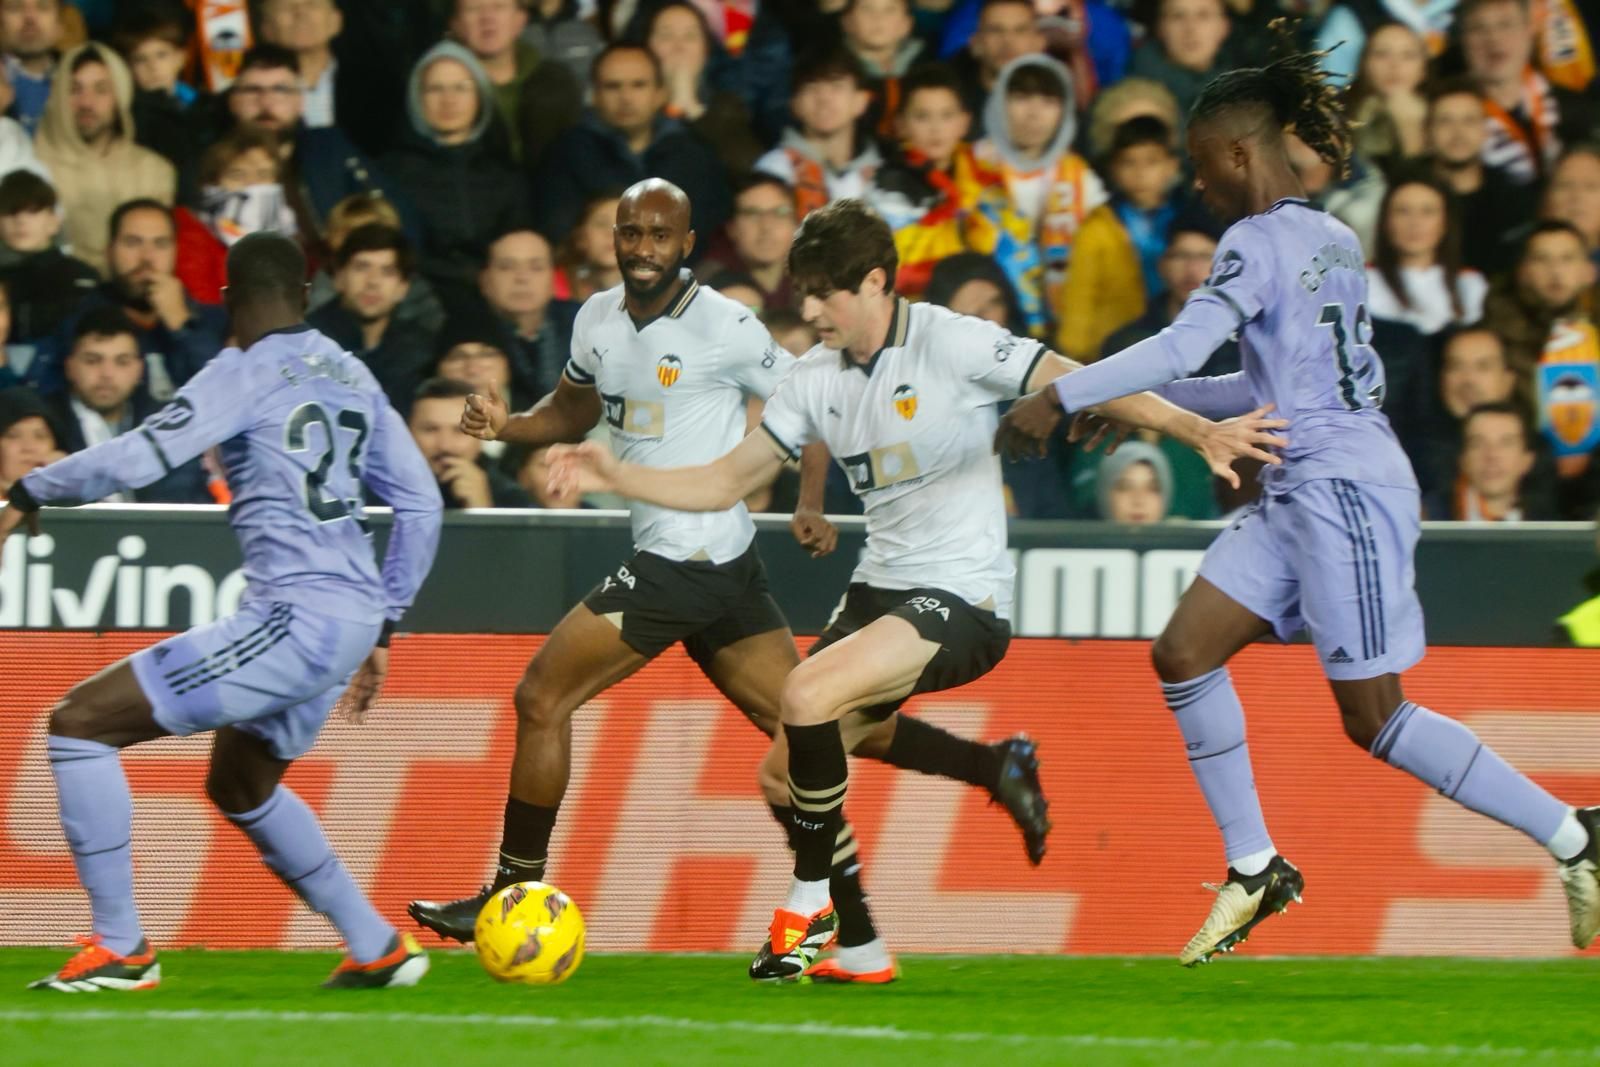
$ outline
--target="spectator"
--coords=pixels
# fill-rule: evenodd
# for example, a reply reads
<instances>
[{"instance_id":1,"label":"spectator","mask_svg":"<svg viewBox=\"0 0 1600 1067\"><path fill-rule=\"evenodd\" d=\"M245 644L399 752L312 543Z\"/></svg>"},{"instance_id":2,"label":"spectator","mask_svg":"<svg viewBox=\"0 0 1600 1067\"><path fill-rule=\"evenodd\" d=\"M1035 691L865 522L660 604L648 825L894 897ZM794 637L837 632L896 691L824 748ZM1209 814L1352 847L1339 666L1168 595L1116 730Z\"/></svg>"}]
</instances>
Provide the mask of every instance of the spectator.
<instances>
[{"instance_id":1,"label":"spectator","mask_svg":"<svg viewBox=\"0 0 1600 1067\"><path fill-rule=\"evenodd\" d=\"M1088 147L1090 158L1103 160L1109 153L1118 127L1135 117L1148 116L1159 119L1175 131L1181 126L1181 120L1176 99L1163 84L1149 79L1130 77L1103 91L1095 100L1089 116Z\"/></svg>"},{"instance_id":2,"label":"spectator","mask_svg":"<svg viewBox=\"0 0 1600 1067\"><path fill-rule=\"evenodd\" d=\"M497 346L512 359L512 410L523 409L555 389L570 353L571 333L578 305L553 299L553 265L550 244L539 234L530 230L516 230L502 236L490 246L487 261L479 276L480 295L489 319L498 329Z\"/></svg>"},{"instance_id":3,"label":"spectator","mask_svg":"<svg viewBox=\"0 0 1600 1067\"><path fill-rule=\"evenodd\" d=\"M1223 0L1159 0L1152 36L1135 51L1129 70L1130 75L1158 81L1172 92L1178 103L1180 114L1185 120L1202 87L1227 67L1222 51L1230 31L1229 15Z\"/></svg>"},{"instance_id":4,"label":"spectator","mask_svg":"<svg viewBox=\"0 0 1600 1067\"><path fill-rule=\"evenodd\" d=\"M1132 52L1132 30L1125 13L1131 5L1102 3L1098 0L1034 0L1030 5L1035 18L1031 29L1039 43L1028 51L1006 56L996 69L1023 54L1045 52L1066 63L1083 86L1108 87L1124 79ZM932 38L939 41L939 58L949 59L965 49L977 49L976 29L988 0L955 0L948 12L929 11L930 6L939 6L944 0L919 0L915 13L921 33L924 22L936 19L942 23ZM980 107L986 90L978 93L974 103Z\"/></svg>"},{"instance_id":5,"label":"spectator","mask_svg":"<svg viewBox=\"0 0 1600 1067\"><path fill-rule=\"evenodd\" d=\"M84 314L74 326L71 345L63 364L67 391L46 398L57 425L62 428L64 450L71 454L130 431L159 407L142 386L145 365L133 324L115 308L101 308ZM212 503L207 476L199 459L191 459L149 486L129 493L117 493L104 498L104 502L139 503Z\"/></svg>"},{"instance_id":6,"label":"spectator","mask_svg":"<svg viewBox=\"0 0 1600 1067\"><path fill-rule=\"evenodd\" d=\"M308 323L360 358L367 365L397 411L405 412L432 361L432 339L418 327L395 318L416 267L414 252L401 231L376 223L355 229L343 242L334 260L336 300L320 306L308 315Z\"/></svg>"},{"instance_id":7,"label":"spectator","mask_svg":"<svg viewBox=\"0 0 1600 1067\"><path fill-rule=\"evenodd\" d=\"M1459 462L1459 472L1447 517L1459 521L1519 522L1550 517L1540 513L1539 505L1527 499L1526 483L1535 463L1534 438L1520 410L1511 403L1492 403L1474 407L1463 420L1463 445Z\"/></svg>"},{"instance_id":8,"label":"spectator","mask_svg":"<svg viewBox=\"0 0 1600 1067\"><path fill-rule=\"evenodd\" d=\"M759 314L762 310L764 295L759 285L750 275L741 272L725 271L712 277L704 283L706 287L721 294Z\"/></svg>"},{"instance_id":9,"label":"spectator","mask_svg":"<svg viewBox=\"0 0 1600 1067\"><path fill-rule=\"evenodd\" d=\"M1099 517L1105 521L1129 525L1154 525L1167 520L1173 494L1173 477L1166 455L1157 447L1142 441L1128 441L1119 446L1116 452L1102 460L1097 468L1096 495Z\"/></svg>"},{"instance_id":10,"label":"spectator","mask_svg":"<svg viewBox=\"0 0 1600 1067\"><path fill-rule=\"evenodd\" d=\"M55 426L49 409L32 390L25 387L0 388L0 500L5 499L12 485L29 472L64 457L59 433Z\"/></svg>"},{"instance_id":11,"label":"spectator","mask_svg":"<svg viewBox=\"0 0 1600 1067\"><path fill-rule=\"evenodd\" d=\"M556 270L554 291L556 298L581 303L596 293L616 287L622 283L621 271L616 258L614 228L620 193L609 191L595 197L586 205L580 222L564 243Z\"/></svg>"},{"instance_id":12,"label":"spectator","mask_svg":"<svg viewBox=\"0 0 1600 1067\"><path fill-rule=\"evenodd\" d=\"M1484 325L1493 330L1505 343L1508 362L1518 381L1518 399L1532 403L1534 372L1558 324L1589 322L1589 301L1597 273L1581 234L1568 223L1548 220L1537 224L1524 242L1515 271L1493 284L1485 306Z\"/></svg>"},{"instance_id":13,"label":"spectator","mask_svg":"<svg viewBox=\"0 0 1600 1067\"><path fill-rule=\"evenodd\" d=\"M432 376L466 382L477 394L486 395L492 389L507 397L513 389L512 361L501 345L502 337L492 323L486 323L476 317L465 317L450 321L437 338L435 348L437 358L432 371Z\"/></svg>"},{"instance_id":14,"label":"spectator","mask_svg":"<svg viewBox=\"0 0 1600 1067\"><path fill-rule=\"evenodd\" d=\"M1056 305L1059 351L1080 362L1098 359L1107 336L1138 318L1162 287L1160 267L1168 230L1179 212L1174 193L1181 167L1172 143L1173 131L1158 119L1140 116L1119 127L1106 165L1114 197L1090 214L1076 240L1072 258Z\"/></svg>"},{"instance_id":15,"label":"spectator","mask_svg":"<svg viewBox=\"0 0 1600 1067\"><path fill-rule=\"evenodd\" d=\"M112 215L109 231L108 263L110 278L86 295L77 312L79 318L106 306L120 310L132 324L146 366L147 389L154 400L164 402L223 347L228 328L227 315L219 308L201 305L188 296L175 274L176 236L172 210L157 200L135 199L120 205ZM69 350L77 323L69 319L44 354L52 363ZM60 365L43 368L39 377L42 389L59 388Z\"/></svg>"},{"instance_id":16,"label":"spectator","mask_svg":"<svg viewBox=\"0 0 1600 1067\"><path fill-rule=\"evenodd\" d=\"M1354 231L1364 250L1373 248L1386 185L1382 172L1357 158L1351 159L1349 175L1341 179L1332 166L1292 133L1285 139L1290 163L1305 190L1309 202L1328 211Z\"/></svg>"},{"instance_id":17,"label":"spectator","mask_svg":"<svg viewBox=\"0 0 1600 1067\"><path fill-rule=\"evenodd\" d=\"M1218 243L1217 231L1208 217L1199 212L1185 211L1179 213L1168 230L1165 250L1158 263L1160 285L1155 296L1146 302L1146 309L1140 317L1110 334L1101 348L1109 356L1157 334L1173 321L1192 293L1205 284L1209 278ZM1226 375L1240 369L1241 359L1237 341L1229 340L1219 348L1196 376L1205 377Z\"/></svg>"},{"instance_id":18,"label":"spectator","mask_svg":"<svg viewBox=\"0 0 1600 1067\"><path fill-rule=\"evenodd\" d=\"M709 74L713 59L721 50L700 8L687 0L673 0L657 8L649 20L644 41L661 66L666 88L665 115L681 122L715 149L728 175L745 175L754 165L763 150L751 131L751 115L742 100L733 92L712 87Z\"/></svg>"},{"instance_id":19,"label":"spectator","mask_svg":"<svg viewBox=\"0 0 1600 1067\"><path fill-rule=\"evenodd\" d=\"M1482 160L1488 137L1487 103L1472 80L1456 79L1439 83L1432 92L1425 130L1427 148L1435 176L1451 191L1452 214L1462 228L1463 263L1490 278L1512 268L1517 252L1510 236L1533 215L1534 201L1530 187L1513 183L1501 171L1486 166Z\"/></svg>"},{"instance_id":20,"label":"spectator","mask_svg":"<svg viewBox=\"0 0 1600 1067\"><path fill-rule=\"evenodd\" d=\"M837 198L865 198L882 157L870 138L864 137L859 124L871 100L865 75L854 55L843 49L833 49L808 55L795 65L789 104L797 124L786 129L778 146L761 158L756 167L781 179L795 190L795 208L798 219Z\"/></svg>"},{"instance_id":21,"label":"spectator","mask_svg":"<svg viewBox=\"0 0 1600 1067\"><path fill-rule=\"evenodd\" d=\"M666 96L661 69L653 53L638 45L611 44L596 61L593 73L594 106L583 122L561 133L545 159L537 183L545 233L560 241L578 224L584 203L601 192L627 187L647 177L661 177L679 186L690 198L693 229L710 235L728 218L730 197L726 179L712 149L684 126L662 114Z\"/></svg>"},{"instance_id":22,"label":"spectator","mask_svg":"<svg viewBox=\"0 0 1600 1067\"><path fill-rule=\"evenodd\" d=\"M1416 31L1397 22L1378 27L1366 40L1360 64L1360 74L1348 94L1345 107L1356 122L1355 148L1358 154L1388 172L1399 162L1421 155L1425 147L1425 128L1428 104L1421 90L1427 76L1428 53L1426 44Z\"/></svg>"},{"instance_id":23,"label":"spectator","mask_svg":"<svg viewBox=\"0 0 1600 1067\"><path fill-rule=\"evenodd\" d=\"M396 151L382 159L383 170L417 209L422 225L419 267L448 308L459 306L475 292L475 275L493 236L527 224L530 210L524 179L512 165L488 77L469 50L446 40L427 52L412 70L409 92L410 126Z\"/></svg>"},{"instance_id":24,"label":"spectator","mask_svg":"<svg viewBox=\"0 0 1600 1067\"><path fill-rule=\"evenodd\" d=\"M969 168L957 167L967 247L999 259L1021 302L1027 334L1047 337L1050 314L1067 270L1080 226L1088 215L1107 201L1107 192L1087 161L1070 149L1077 127L1070 79L1064 67L1049 57L1033 56L1016 60L1002 72L987 106L989 135L971 147Z\"/></svg>"},{"instance_id":25,"label":"spectator","mask_svg":"<svg viewBox=\"0 0 1600 1067\"><path fill-rule=\"evenodd\" d=\"M135 142L132 114L132 79L125 64L109 47L92 42L66 53L56 70L55 86L37 136L40 159L49 168L65 214L65 233L72 252L99 270L105 271L107 222L118 205L131 199L150 198L171 204L176 190L176 175L171 163Z\"/></svg>"},{"instance_id":26,"label":"spectator","mask_svg":"<svg viewBox=\"0 0 1600 1067\"><path fill-rule=\"evenodd\" d=\"M586 82L593 60L604 47L604 39L592 23L582 15L579 0L532 0L527 9L529 22L521 37L546 60L564 64L572 76L573 82L580 86Z\"/></svg>"},{"instance_id":27,"label":"spectator","mask_svg":"<svg viewBox=\"0 0 1600 1067\"><path fill-rule=\"evenodd\" d=\"M932 64L912 72L902 82L895 127L899 139L876 174L869 200L876 211L888 222L894 234L899 263L896 275L896 291L911 299L919 299L938 261L964 250L960 197L955 177L955 167L971 117L964 109L958 81L949 69Z\"/></svg>"},{"instance_id":28,"label":"spectator","mask_svg":"<svg viewBox=\"0 0 1600 1067\"><path fill-rule=\"evenodd\" d=\"M1552 170L1550 183L1546 191L1541 214L1545 217L1567 222L1578 229L1590 246L1592 255L1600 254L1600 145L1591 142L1570 145Z\"/></svg>"},{"instance_id":29,"label":"spectator","mask_svg":"<svg viewBox=\"0 0 1600 1067\"><path fill-rule=\"evenodd\" d=\"M757 172L743 180L735 193L733 217L727 226L725 238L707 255L698 272L703 279L725 271L743 272L753 278L764 294L763 308L770 311L796 308L797 301L788 272L788 253L797 225L794 190L783 181L769 174Z\"/></svg>"},{"instance_id":30,"label":"spectator","mask_svg":"<svg viewBox=\"0 0 1600 1067\"><path fill-rule=\"evenodd\" d=\"M260 39L265 43L286 49L295 55L302 94L302 120L308 129L338 126L353 142L371 152L385 145L399 119L397 103L389 94L380 91L358 71L347 71L334 52L334 43L344 30L344 18L335 0L260 0Z\"/></svg>"},{"instance_id":31,"label":"spectator","mask_svg":"<svg viewBox=\"0 0 1600 1067\"><path fill-rule=\"evenodd\" d=\"M359 194L339 202L329 214L326 221L325 244L330 257L336 256L345 239L356 229L374 222L395 229L402 229L400 217L393 204L381 196ZM425 278L414 275L400 306L394 311L396 319L416 326L429 335L437 333L445 321L446 312L438 296ZM320 267L312 277L308 306L316 307L338 298L330 270Z\"/></svg>"},{"instance_id":32,"label":"spectator","mask_svg":"<svg viewBox=\"0 0 1600 1067\"><path fill-rule=\"evenodd\" d=\"M964 104L975 120L970 135L975 138L988 134L986 104L991 98L1003 70L1022 57L1041 55L1045 44L1044 36L1037 27L1037 19L1032 0L984 0L967 51L957 65L964 81Z\"/></svg>"},{"instance_id":33,"label":"spectator","mask_svg":"<svg viewBox=\"0 0 1600 1067\"><path fill-rule=\"evenodd\" d=\"M281 180L282 165L276 136L239 127L208 148L201 161L201 198L195 210L180 206L174 213L177 230L176 273L191 297L202 304L221 305L226 276L227 249L248 233L271 232L295 237L298 225Z\"/></svg>"},{"instance_id":34,"label":"spectator","mask_svg":"<svg viewBox=\"0 0 1600 1067\"><path fill-rule=\"evenodd\" d=\"M303 91L299 83L298 61L294 53L272 45L259 45L246 54L227 96L229 113L239 127L275 134L280 139L280 152L285 162L285 182L303 241L313 246L326 239L325 220L335 205L348 197L362 194L385 196L394 202L407 234L417 230L409 206L386 189L386 182L366 156L337 127L309 128L302 122Z\"/></svg>"},{"instance_id":35,"label":"spectator","mask_svg":"<svg viewBox=\"0 0 1600 1067\"><path fill-rule=\"evenodd\" d=\"M474 391L468 383L442 378L432 378L420 384L410 407L409 426L416 443L437 479L447 509L525 507L532 506L531 498L514 481L484 460L482 442L459 428L465 398Z\"/></svg>"},{"instance_id":36,"label":"spectator","mask_svg":"<svg viewBox=\"0 0 1600 1067\"><path fill-rule=\"evenodd\" d=\"M552 491L550 485L551 468L548 462L549 445L532 451L518 472L517 482L530 499L532 506L544 509L559 510L581 509L587 506L571 480L567 480L559 490Z\"/></svg>"},{"instance_id":37,"label":"spectator","mask_svg":"<svg viewBox=\"0 0 1600 1067\"><path fill-rule=\"evenodd\" d=\"M911 0L849 0L842 12L840 22L845 47L856 57L866 77L873 101L868 114L868 126L879 136L891 136L895 117L899 109L900 83L922 54L924 43L913 35Z\"/></svg>"},{"instance_id":38,"label":"spectator","mask_svg":"<svg viewBox=\"0 0 1600 1067\"><path fill-rule=\"evenodd\" d=\"M924 295L927 301L959 313L992 322L1019 333L1023 315L1020 304L1005 272L992 257L972 252L962 252L941 260L935 267Z\"/></svg>"},{"instance_id":39,"label":"spectator","mask_svg":"<svg viewBox=\"0 0 1600 1067\"><path fill-rule=\"evenodd\" d=\"M1412 177L1391 185L1385 196L1372 266L1368 267L1368 309L1374 319L1403 323L1425 337L1433 337L1452 325L1474 324L1481 318L1488 285L1482 274L1461 265L1459 228L1450 217L1448 194L1444 187L1425 177Z\"/></svg>"},{"instance_id":40,"label":"spectator","mask_svg":"<svg viewBox=\"0 0 1600 1067\"><path fill-rule=\"evenodd\" d=\"M1552 86L1532 64L1536 30L1527 0L1461 0L1456 13L1467 74L1476 81L1486 100L1488 137L1481 156L1487 165L1503 170L1512 181L1525 185L1541 182L1566 143L1585 139L1590 135L1588 106L1580 96Z\"/></svg>"},{"instance_id":41,"label":"spectator","mask_svg":"<svg viewBox=\"0 0 1600 1067\"><path fill-rule=\"evenodd\" d=\"M772 337L778 344L797 358L806 354L819 343L819 337L815 329L796 311L788 308L763 312L762 319Z\"/></svg>"},{"instance_id":42,"label":"spectator","mask_svg":"<svg viewBox=\"0 0 1600 1067\"><path fill-rule=\"evenodd\" d=\"M47 102L52 92L55 69L62 43L63 30L59 0L0 0L0 40L3 44L6 75L15 95L11 112L31 135L36 133L44 117Z\"/></svg>"},{"instance_id":43,"label":"spectator","mask_svg":"<svg viewBox=\"0 0 1600 1067\"><path fill-rule=\"evenodd\" d=\"M1437 387L1439 403L1431 408L1431 421L1418 432L1400 438L1413 463L1429 515L1446 519L1450 513L1448 499L1456 484L1462 441L1462 425L1468 413L1480 405L1512 402L1516 392L1516 379L1507 362L1505 346L1493 331L1478 325L1453 332L1443 343Z\"/></svg>"},{"instance_id":44,"label":"spectator","mask_svg":"<svg viewBox=\"0 0 1600 1067\"><path fill-rule=\"evenodd\" d=\"M451 35L475 55L492 85L495 104L509 134L512 158L531 171L542 162L545 149L581 112L583 100L582 84L563 63L547 60L533 46L520 38L529 21L523 0L455 0L449 26Z\"/></svg>"},{"instance_id":45,"label":"spectator","mask_svg":"<svg viewBox=\"0 0 1600 1067\"><path fill-rule=\"evenodd\" d=\"M177 171L177 198L180 203L193 203L198 201L200 156L213 135L212 99L181 79L189 59L195 18L181 0L151 0L120 11L112 41L130 68L135 88L132 111L137 143L165 157Z\"/></svg>"},{"instance_id":46,"label":"spectator","mask_svg":"<svg viewBox=\"0 0 1600 1067\"><path fill-rule=\"evenodd\" d=\"M7 288L9 339L21 343L36 343L54 334L88 291L96 286L100 276L87 264L62 252L55 241L62 225L55 192L48 182L30 171L17 171L0 180L0 240L5 246L6 262L0 274Z\"/></svg>"}]
</instances>

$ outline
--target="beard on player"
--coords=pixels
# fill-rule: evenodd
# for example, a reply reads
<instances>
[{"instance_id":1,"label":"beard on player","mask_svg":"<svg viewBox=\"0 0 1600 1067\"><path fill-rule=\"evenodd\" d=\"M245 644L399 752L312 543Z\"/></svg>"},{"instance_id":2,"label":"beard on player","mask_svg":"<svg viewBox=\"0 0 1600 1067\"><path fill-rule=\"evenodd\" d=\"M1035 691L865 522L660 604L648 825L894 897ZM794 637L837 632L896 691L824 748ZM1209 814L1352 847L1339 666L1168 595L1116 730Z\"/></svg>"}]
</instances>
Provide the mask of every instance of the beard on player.
<instances>
[{"instance_id":1,"label":"beard on player","mask_svg":"<svg viewBox=\"0 0 1600 1067\"><path fill-rule=\"evenodd\" d=\"M627 295L637 302L648 303L660 297L678 281L685 258L681 253L669 262L659 263L649 257L635 256L621 260L624 287ZM653 278L641 279L636 276L637 271L648 271L657 272Z\"/></svg>"}]
</instances>

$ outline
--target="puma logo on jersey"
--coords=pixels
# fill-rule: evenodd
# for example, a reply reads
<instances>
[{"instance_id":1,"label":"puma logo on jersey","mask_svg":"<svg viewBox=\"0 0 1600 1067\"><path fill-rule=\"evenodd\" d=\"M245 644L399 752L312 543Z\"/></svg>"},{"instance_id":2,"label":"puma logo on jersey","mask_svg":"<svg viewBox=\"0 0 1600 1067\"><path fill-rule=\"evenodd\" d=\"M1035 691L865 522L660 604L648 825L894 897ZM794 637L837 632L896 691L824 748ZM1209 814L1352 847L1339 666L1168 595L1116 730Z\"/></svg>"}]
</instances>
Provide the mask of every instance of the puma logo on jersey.
<instances>
[{"instance_id":1,"label":"puma logo on jersey","mask_svg":"<svg viewBox=\"0 0 1600 1067\"><path fill-rule=\"evenodd\" d=\"M895 388L893 395L893 402L896 412L904 419L908 421L913 419L917 411L918 403L916 390L910 384L902 384Z\"/></svg>"},{"instance_id":2,"label":"puma logo on jersey","mask_svg":"<svg viewBox=\"0 0 1600 1067\"><path fill-rule=\"evenodd\" d=\"M679 357L669 354L663 356L657 361L656 370L657 377L664 388L671 388L679 378L683 369L683 364Z\"/></svg>"}]
</instances>

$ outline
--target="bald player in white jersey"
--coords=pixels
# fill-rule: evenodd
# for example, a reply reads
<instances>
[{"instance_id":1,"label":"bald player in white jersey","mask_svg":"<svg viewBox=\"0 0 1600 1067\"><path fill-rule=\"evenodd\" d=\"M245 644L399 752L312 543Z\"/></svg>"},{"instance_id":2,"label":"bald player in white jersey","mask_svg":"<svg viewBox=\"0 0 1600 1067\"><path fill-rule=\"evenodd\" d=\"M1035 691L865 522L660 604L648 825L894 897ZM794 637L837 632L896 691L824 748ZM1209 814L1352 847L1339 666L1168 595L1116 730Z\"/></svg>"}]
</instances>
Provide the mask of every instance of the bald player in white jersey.
<instances>
[{"instance_id":1,"label":"bald player in white jersey","mask_svg":"<svg viewBox=\"0 0 1600 1067\"><path fill-rule=\"evenodd\" d=\"M845 470L866 511L868 545L838 612L806 662L789 674L780 696L782 731L770 758L785 761L794 812L795 877L751 971L771 969L775 961L800 961L810 976L893 974L893 961L881 944L841 945L834 958L812 963L830 935L829 865L846 787L845 736L893 712L910 696L962 686L993 669L1008 649L1014 571L1008 554L1001 470L991 448L1001 402L1025 395L1074 366L1031 339L1015 337L998 326L927 304L909 304L892 291L898 256L887 224L860 201L846 198L808 215L790 248L790 273L803 297L802 312L822 338L767 402L761 427L716 462L668 470L620 462L595 443L552 450L552 485L610 492L673 509L719 511L761 485L809 444L823 442ZM1215 472L1237 483L1229 464L1241 455L1273 462L1261 446L1275 441L1259 411L1219 425L1146 394L1105 404L1105 415L1171 435L1202 452Z\"/></svg>"},{"instance_id":2,"label":"bald player in white jersey","mask_svg":"<svg viewBox=\"0 0 1600 1067\"><path fill-rule=\"evenodd\" d=\"M779 690L799 658L787 622L768 591L766 576L753 544L754 526L741 499L713 511L687 512L640 503L632 512L635 552L565 617L535 656L516 692L518 732L499 860L493 884L458 901L413 901L409 912L418 922L443 936L466 941L487 895L509 884L544 878L549 842L570 772L572 713L679 641L721 692L770 737L777 729ZM511 416L497 396L469 398L462 426L471 435L532 446L580 440L604 417L616 448L629 460L650 468L709 463L736 445L746 432L748 398L765 401L795 363L748 308L700 286L681 265L694 243L687 198L671 183L652 179L630 188L619 204L614 240L625 284L587 300L576 320L570 360L558 389L525 414ZM863 747L897 765L983 786L1017 820L1034 863L1042 856L1048 824L1031 741L1020 737L985 746L917 722L901 733L893 724L876 730ZM860 884L855 844L845 823L831 846L841 943L876 941ZM793 839L787 789L781 777L763 784L775 814ZM764 981L799 977L792 964L751 975Z\"/></svg>"}]
</instances>

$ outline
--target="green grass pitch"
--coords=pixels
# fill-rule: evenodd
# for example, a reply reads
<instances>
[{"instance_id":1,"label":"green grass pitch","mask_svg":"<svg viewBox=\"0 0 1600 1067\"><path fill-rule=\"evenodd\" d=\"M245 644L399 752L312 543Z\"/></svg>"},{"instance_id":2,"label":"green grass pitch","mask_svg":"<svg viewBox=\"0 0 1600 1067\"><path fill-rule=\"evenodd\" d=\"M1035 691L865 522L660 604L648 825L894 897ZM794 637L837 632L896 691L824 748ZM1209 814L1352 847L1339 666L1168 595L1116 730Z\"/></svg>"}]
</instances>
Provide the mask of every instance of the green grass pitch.
<instances>
[{"instance_id":1,"label":"green grass pitch","mask_svg":"<svg viewBox=\"0 0 1600 1067\"><path fill-rule=\"evenodd\" d=\"M961 1064L1002 1067L1042 1064L1229 1064L1260 1061L1312 1065L1563 1063L1600 1060L1595 961L1229 959L1189 972L1169 960L1035 957L905 957L903 980L892 987L756 986L743 977L744 959L730 956L591 956L567 985L545 989L495 985L468 953L434 952L432 974L415 990L333 993L316 988L337 957L307 953L182 951L163 953L164 984L155 992L66 996L26 991L22 986L61 963L62 951L0 950L0 1061L8 1067L94 1062L267 1065L664 1064Z\"/></svg>"}]
</instances>

